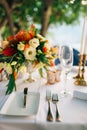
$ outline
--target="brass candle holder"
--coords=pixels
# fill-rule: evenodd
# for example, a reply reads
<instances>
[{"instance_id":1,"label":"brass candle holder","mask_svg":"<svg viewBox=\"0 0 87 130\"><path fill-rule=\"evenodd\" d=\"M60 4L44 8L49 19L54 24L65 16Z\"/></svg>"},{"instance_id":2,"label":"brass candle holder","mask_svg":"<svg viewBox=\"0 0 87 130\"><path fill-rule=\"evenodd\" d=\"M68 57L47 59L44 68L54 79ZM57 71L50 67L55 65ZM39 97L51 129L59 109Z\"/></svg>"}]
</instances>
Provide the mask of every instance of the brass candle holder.
<instances>
[{"instance_id":1,"label":"brass candle holder","mask_svg":"<svg viewBox=\"0 0 87 130\"><path fill-rule=\"evenodd\" d=\"M76 79L79 79L81 76L81 69L82 63L83 55L79 55L79 65L78 74L72 78Z\"/></svg>"},{"instance_id":2,"label":"brass candle holder","mask_svg":"<svg viewBox=\"0 0 87 130\"><path fill-rule=\"evenodd\" d=\"M80 70L78 70L78 73L79 75L75 82L75 85L87 86L87 82L85 80L84 75L85 71L85 67L87 56L85 53L84 55L80 57L81 59L80 58L81 62L80 66L81 65L80 67L79 65ZM81 68L82 67L82 70Z\"/></svg>"}]
</instances>

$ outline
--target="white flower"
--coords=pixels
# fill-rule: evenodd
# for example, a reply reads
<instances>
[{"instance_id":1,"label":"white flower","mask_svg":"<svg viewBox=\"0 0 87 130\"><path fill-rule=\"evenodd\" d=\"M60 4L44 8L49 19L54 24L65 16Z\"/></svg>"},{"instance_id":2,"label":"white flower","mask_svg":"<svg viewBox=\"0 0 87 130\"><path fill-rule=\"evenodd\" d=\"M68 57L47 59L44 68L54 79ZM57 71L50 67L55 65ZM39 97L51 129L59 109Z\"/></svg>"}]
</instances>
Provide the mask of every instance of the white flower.
<instances>
[{"instance_id":1,"label":"white flower","mask_svg":"<svg viewBox=\"0 0 87 130\"><path fill-rule=\"evenodd\" d=\"M45 65L41 62L39 62L39 63L35 65L35 69L38 69L43 67Z\"/></svg>"},{"instance_id":2,"label":"white flower","mask_svg":"<svg viewBox=\"0 0 87 130\"><path fill-rule=\"evenodd\" d=\"M0 70L3 69L4 63L0 63Z\"/></svg>"},{"instance_id":3,"label":"white flower","mask_svg":"<svg viewBox=\"0 0 87 130\"><path fill-rule=\"evenodd\" d=\"M27 60L29 60L33 61L35 59L36 53L36 49L30 46L31 47L27 48L24 52L24 55Z\"/></svg>"},{"instance_id":4,"label":"white flower","mask_svg":"<svg viewBox=\"0 0 87 130\"><path fill-rule=\"evenodd\" d=\"M45 41L46 40L42 35L38 34L36 34L37 38L41 40L41 41Z\"/></svg>"},{"instance_id":5,"label":"white flower","mask_svg":"<svg viewBox=\"0 0 87 130\"><path fill-rule=\"evenodd\" d=\"M19 70L21 73L25 73L26 71L26 66L23 65L19 67Z\"/></svg>"},{"instance_id":6,"label":"white flower","mask_svg":"<svg viewBox=\"0 0 87 130\"><path fill-rule=\"evenodd\" d=\"M16 65L17 63L18 62L14 61L10 64L12 65Z\"/></svg>"},{"instance_id":7,"label":"white flower","mask_svg":"<svg viewBox=\"0 0 87 130\"><path fill-rule=\"evenodd\" d=\"M48 51L49 51L51 47L50 46L49 42L46 42L44 45L44 47L46 47Z\"/></svg>"},{"instance_id":8,"label":"white flower","mask_svg":"<svg viewBox=\"0 0 87 130\"><path fill-rule=\"evenodd\" d=\"M6 63L5 61L4 66L4 71L5 69L8 74L12 74L12 68L10 64L11 63Z\"/></svg>"},{"instance_id":9,"label":"white flower","mask_svg":"<svg viewBox=\"0 0 87 130\"><path fill-rule=\"evenodd\" d=\"M24 44L21 42L20 42L17 47L19 49L17 50L23 51L24 49Z\"/></svg>"},{"instance_id":10,"label":"white flower","mask_svg":"<svg viewBox=\"0 0 87 130\"><path fill-rule=\"evenodd\" d=\"M34 38L29 41L30 47L31 45L34 49L35 48L39 46L39 40L36 38Z\"/></svg>"}]
</instances>

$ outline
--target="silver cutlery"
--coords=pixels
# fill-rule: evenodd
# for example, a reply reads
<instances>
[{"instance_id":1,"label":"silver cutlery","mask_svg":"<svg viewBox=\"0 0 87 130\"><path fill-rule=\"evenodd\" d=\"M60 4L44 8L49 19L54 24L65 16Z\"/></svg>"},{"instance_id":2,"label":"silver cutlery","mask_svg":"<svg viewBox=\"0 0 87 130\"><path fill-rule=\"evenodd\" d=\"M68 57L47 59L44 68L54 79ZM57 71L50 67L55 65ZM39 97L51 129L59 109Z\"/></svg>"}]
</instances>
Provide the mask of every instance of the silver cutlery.
<instances>
[{"instance_id":1,"label":"silver cutlery","mask_svg":"<svg viewBox=\"0 0 87 130\"><path fill-rule=\"evenodd\" d=\"M28 88L24 88L24 107L26 107L27 97Z\"/></svg>"},{"instance_id":2,"label":"silver cutlery","mask_svg":"<svg viewBox=\"0 0 87 130\"><path fill-rule=\"evenodd\" d=\"M61 122L59 113L58 109L57 104L59 100L58 99L58 95L57 94L53 94L52 97L52 102L55 104L56 108L56 121L60 122L60 120Z\"/></svg>"},{"instance_id":3,"label":"silver cutlery","mask_svg":"<svg viewBox=\"0 0 87 130\"><path fill-rule=\"evenodd\" d=\"M53 121L53 118L50 105L51 95L51 91L47 90L46 93L46 99L48 102L48 110L47 117L47 121Z\"/></svg>"}]
</instances>

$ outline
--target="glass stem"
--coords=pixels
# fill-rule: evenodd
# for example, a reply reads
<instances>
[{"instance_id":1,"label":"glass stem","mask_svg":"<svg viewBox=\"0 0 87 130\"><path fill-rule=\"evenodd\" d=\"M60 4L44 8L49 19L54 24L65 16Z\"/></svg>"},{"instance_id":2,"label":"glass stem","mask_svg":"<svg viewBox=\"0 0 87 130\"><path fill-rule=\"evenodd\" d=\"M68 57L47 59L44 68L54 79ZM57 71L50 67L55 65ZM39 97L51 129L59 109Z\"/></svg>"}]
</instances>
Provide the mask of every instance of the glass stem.
<instances>
[{"instance_id":1,"label":"glass stem","mask_svg":"<svg viewBox=\"0 0 87 130\"><path fill-rule=\"evenodd\" d=\"M65 72L65 84L64 91L66 94L67 88L66 90L67 84L67 80L68 72Z\"/></svg>"},{"instance_id":2,"label":"glass stem","mask_svg":"<svg viewBox=\"0 0 87 130\"><path fill-rule=\"evenodd\" d=\"M32 76L30 71L29 74L29 79L32 79Z\"/></svg>"}]
</instances>

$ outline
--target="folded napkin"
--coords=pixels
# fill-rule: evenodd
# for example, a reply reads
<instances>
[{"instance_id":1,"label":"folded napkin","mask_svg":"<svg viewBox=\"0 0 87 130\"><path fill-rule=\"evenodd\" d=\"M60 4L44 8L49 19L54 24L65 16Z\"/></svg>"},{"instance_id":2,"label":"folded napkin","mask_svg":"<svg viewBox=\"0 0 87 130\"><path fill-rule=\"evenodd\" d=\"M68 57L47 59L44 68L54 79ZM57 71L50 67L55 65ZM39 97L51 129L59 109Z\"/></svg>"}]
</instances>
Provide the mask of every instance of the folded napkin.
<instances>
[{"instance_id":1,"label":"folded napkin","mask_svg":"<svg viewBox=\"0 0 87 130\"><path fill-rule=\"evenodd\" d=\"M85 92L78 90L74 90L73 95L73 97L84 100L87 100L87 92Z\"/></svg>"},{"instance_id":2,"label":"folded napkin","mask_svg":"<svg viewBox=\"0 0 87 130\"><path fill-rule=\"evenodd\" d=\"M71 70L71 72L76 73L78 72L78 67L77 66L73 66Z\"/></svg>"}]
</instances>

